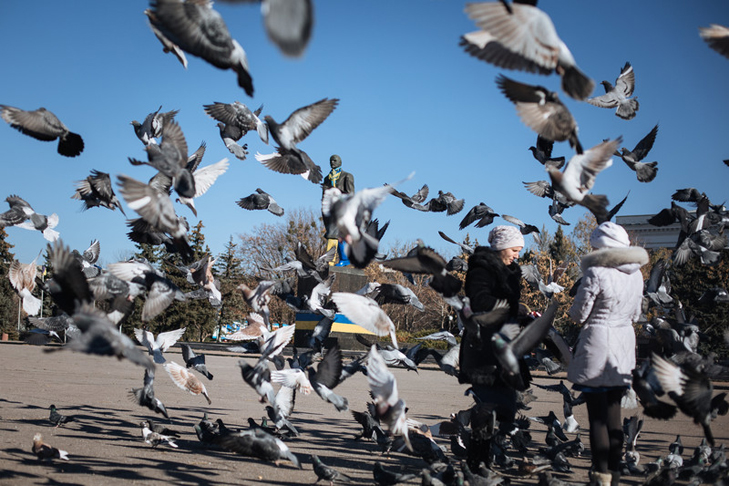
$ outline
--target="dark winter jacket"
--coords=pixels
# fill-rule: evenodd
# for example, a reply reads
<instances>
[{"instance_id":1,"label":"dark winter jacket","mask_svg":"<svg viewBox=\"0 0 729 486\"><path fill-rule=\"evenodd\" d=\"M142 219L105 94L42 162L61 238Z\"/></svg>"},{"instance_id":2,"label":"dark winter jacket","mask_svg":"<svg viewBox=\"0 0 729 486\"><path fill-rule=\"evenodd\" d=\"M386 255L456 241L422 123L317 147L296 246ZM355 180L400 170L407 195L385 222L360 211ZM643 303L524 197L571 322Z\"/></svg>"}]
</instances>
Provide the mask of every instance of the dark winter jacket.
<instances>
[{"instance_id":1,"label":"dark winter jacket","mask_svg":"<svg viewBox=\"0 0 729 486\"><path fill-rule=\"evenodd\" d=\"M506 267L497 252L487 247L477 247L468 262L468 270L465 283L465 292L470 301L471 309L475 312L490 311L498 300L505 299L510 307L509 320L517 320L521 287L521 271L519 265L515 262ZM459 382L498 387L508 387L494 371L498 362L491 346L491 336L501 328L501 322L480 329L480 340L470 334L468 330L464 330L460 351L459 370ZM529 383L530 379L528 368L522 362L522 372L524 383Z\"/></svg>"}]
</instances>

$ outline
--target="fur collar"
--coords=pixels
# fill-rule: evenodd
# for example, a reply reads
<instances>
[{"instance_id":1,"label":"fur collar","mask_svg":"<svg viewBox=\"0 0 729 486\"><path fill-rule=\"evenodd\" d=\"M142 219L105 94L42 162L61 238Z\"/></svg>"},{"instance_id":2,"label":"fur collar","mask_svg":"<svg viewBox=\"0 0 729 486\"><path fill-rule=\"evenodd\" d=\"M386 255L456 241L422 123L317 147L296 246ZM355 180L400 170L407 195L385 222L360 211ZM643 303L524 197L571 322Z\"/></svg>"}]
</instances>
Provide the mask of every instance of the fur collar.
<instances>
[{"instance_id":1,"label":"fur collar","mask_svg":"<svg viewBox=\"0 0 729 486\"><path fill-rule=\"evenodd\" d=\"M605 248L589 253L582 258L581 267L583 271L590 267L603 267L616 268L622 265L629 264L638 264L638 266L642 266L648 263L649 259L648 253L644 248L632 246L624 248Z\"/></svg>"}]
</instances>

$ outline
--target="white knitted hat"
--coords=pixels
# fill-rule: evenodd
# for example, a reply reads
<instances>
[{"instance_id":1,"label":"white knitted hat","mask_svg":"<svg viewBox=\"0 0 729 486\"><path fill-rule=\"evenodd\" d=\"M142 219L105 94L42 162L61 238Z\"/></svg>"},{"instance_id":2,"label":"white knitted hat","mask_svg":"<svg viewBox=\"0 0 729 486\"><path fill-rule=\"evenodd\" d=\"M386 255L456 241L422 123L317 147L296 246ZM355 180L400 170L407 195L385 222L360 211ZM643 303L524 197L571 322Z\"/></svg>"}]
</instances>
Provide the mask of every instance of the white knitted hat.
<instances>
[{"instance_id":1,"label":"white knitted hat","mask_svg":"<svg viewBox=\"0 0 729 486\"><path fill-rule=\"evenodd\" d=\"M592 233L590 239L591 246L596 249L607 248L622 248L630 246L629 236L623 227L615 223L607 221L600 224Z\"/></svg>"},{"instance_id":2,"label":"white knitted hat","mask_svg":"<svg viewBox=\"0 0 729 486\"><path fill-rule=\"evenodd\" d=\"M501 225L493 228L489 234L488 241L493 250L498 251L509 248L518 247L525 247L525 242L523 236L517 227L505 225Z\"/></svg>"}]
</instances>

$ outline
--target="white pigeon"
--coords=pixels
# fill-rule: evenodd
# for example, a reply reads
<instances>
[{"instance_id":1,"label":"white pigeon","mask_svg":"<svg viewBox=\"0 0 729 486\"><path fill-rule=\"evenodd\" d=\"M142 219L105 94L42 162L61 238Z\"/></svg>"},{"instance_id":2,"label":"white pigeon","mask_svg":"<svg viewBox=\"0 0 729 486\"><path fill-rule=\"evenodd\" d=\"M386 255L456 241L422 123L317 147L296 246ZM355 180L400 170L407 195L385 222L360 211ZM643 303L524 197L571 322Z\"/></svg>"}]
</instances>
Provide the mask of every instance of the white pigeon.
<instances>
[{"instance_id":1,"label":"white pigeon","mask_svg":"<svg viewBox=\"0 0 729 486\"><path fill-rule=\"evenodd\" d=\"M152 356L155 363L164 364L166 361L162 353L166 351L178 341L183 335L186 329L185 327L176 330L159 333L156 338L151 332L145 329L135 328L134 333L137 340L142 345L147 347L149 354Z\"/></svg>"},{"instance_id":2,"label":"white pigeon","mask_svg":"<svg viewBox=\"0 0 729 486\"><path fill-rule=\"evenodd\" d=\"M370 349L367 361L367 378L374 401L378 420L387 426L390 432L396 436L402 436L408 447L412 451L412 446L409 439L406 412L406 404L398 395L397 385L395 377L388 369L384 359L377 350L374 344Z\"/></svg>"},{"instance_id":3,"label":"white pigeon","mask_svg":"<svg viewBox=\"0 0 729 486\"><path fill-rule=\"evenodd\" d=\"M395 325L382 308L371 298L353 293L343 292L334 292L331 297L337 307L337 309L355 324L378 336L390 335L394 349L399 349L397 342Z\"/></svg>"}]
</instances>

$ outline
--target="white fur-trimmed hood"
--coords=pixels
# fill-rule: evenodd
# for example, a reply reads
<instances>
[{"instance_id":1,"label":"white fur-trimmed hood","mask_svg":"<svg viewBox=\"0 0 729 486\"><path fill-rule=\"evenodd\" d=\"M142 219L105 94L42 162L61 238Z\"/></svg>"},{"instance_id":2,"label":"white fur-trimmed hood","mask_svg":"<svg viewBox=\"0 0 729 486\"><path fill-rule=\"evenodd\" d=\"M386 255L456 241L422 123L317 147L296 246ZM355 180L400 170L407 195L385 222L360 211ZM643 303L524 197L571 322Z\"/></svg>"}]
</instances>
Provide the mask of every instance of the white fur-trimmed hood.
<instances>
[{"instance_id":1,"label":"white fur-trimmed hood","mask_svg":"<svg viewBox=\"0 0 729 486\"><path fill-rule=\"evenodd\" d=\"M588 268L593 267L600 267L617 268L625 266L635 267L639 268L649 262L649 256L646 250L641 247L632 246L624 248L605 248L589 253L582 258L581 265L583 272Z\"/></svg>"}]
</instances>

